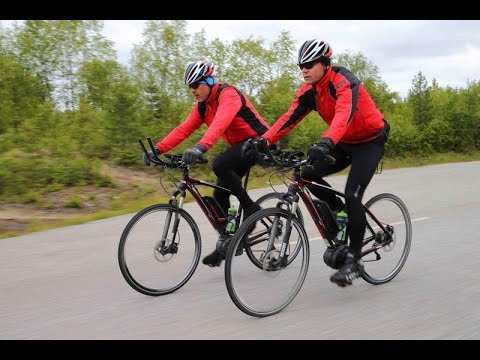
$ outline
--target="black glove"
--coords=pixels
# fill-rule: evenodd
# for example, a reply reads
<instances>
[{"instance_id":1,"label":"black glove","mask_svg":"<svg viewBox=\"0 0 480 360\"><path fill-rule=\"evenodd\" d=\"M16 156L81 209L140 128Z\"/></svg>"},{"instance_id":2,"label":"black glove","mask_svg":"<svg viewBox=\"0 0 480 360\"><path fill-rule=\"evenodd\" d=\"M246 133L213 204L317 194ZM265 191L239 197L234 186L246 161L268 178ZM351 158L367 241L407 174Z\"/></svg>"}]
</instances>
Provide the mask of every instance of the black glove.
<instances>
[{"instance_id":1,"label":"black glove","mask_svg":"<svg viewBox=\"0 0 480 360\"><path fill-rule=\"evenodd\" d=\"M150 159L153 158L153 153L150 149L149 152L148 150L146 155L145 152L142 155L144 164L148 166L150 166ZM155 154L159 155L161 154L160 150L157 149L159 148L154 147ZM148 153L148 157L147 155Z\"/></svg>"},{"instance_id":2,"label":"black glove","mask_svg":"<svg viewBox=\"0 0 480 360\"><path fill-rule=\"evenodd\" d=\"M251 162L255 162L257 157L257 154L254 148L252 143L249 141L245 141L241 148L241 157L245 160Z\"/></svg>"},{"instance_id":3,"label":"black glove","mask_svg":"<svg viewBox=\"0 0 480 360\"><path fill-rule=\"evenodd\" d=\"M186 165L191 165L195 164L196 160L207 150L202 145L198 144L196 146L191 149L185 151L183 155L182 160Z\"/></svg>"},{"instance_id":4,"label":"black glove","mask_svg":"<svg viewBox=\"0 0 480 360\"><path fill-rule=\"evenodd\" d=\"M249 141L245 141L241 148L241 157L246 160L250 162L256 162L257 160L258 155L254 148L253 144ZM259 138L254 140L258 143L260 143L260 148L264 147L267 148L267 146L270 150L274 150L278 149L276 144L270 145L268 145L268 141L262 137Z\"/></svg>"},{"instance_id":5,"label":"black glove","mask_svg":"<svg viewBox=\"0 0 480 360\"><path fill-rule=\"evenodd\" d=\"M332 140L327 137L321 138L318 142L308 149L307 155L309 160L313 163L316 162L321 162L330 152L334 148L334 144Z\"/></svg>"}]
</instances>

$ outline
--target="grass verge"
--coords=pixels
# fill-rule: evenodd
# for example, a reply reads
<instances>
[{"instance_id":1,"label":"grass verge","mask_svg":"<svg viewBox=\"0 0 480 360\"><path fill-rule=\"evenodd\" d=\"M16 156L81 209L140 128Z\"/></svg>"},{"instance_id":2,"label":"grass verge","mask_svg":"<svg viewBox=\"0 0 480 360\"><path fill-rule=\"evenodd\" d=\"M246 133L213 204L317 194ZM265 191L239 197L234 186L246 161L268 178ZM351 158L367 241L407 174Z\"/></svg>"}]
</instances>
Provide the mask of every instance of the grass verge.
<instances>
[{"instance_id":1,"label":"grass verge","mask_svg":"<svg viewBox=\"0 0 480 360\"><path fill-rule=\"evenodd\" d=\"M168 202L168 195L160 195L150 194L150 195L123 202L122 204L115 204L115 209L106 209L86 214L79 215L57 220L32 219L28 221L25 228L21 230L5 231L0 231L0 239L10 237L18 236L38 231L67 226L76 225L92 221L99 220L129 213L134 213L152 204ZM480 161L480 151L466 153L448 153L434 154L427 156L413 156L406 158L384 158L383 171L398 168L413 167L449 163L475 161ZM251 189L266 187L269 180L275 185L281 184L281 179L276 176L271 176L271 171L255 168L254 169L250 178L248 188ZM201 188L202 195L211 195L213 191L209 188ZM212 181L212 176L205 176L206 181ZM187 202L194 200L191 196L187 196ZM345 175L349 168L340 173Z\"/></svg>"}]
</instances>

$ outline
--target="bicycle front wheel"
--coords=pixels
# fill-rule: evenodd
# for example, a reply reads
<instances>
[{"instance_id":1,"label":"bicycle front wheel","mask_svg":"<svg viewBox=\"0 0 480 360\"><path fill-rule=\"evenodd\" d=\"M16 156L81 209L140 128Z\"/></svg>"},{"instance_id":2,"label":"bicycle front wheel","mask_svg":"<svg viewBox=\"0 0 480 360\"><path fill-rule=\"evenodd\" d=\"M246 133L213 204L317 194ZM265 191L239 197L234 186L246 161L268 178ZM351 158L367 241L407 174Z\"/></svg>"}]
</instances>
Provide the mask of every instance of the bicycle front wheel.
<instances>
[{"instance_id":1,"label":"bicycle front wheel","mask_svg":"<svg viewBox=\"0 0 480 360\"><path fill-rule=\"evenodd\" d=\"M240 227L235 234L227 252L225 262L225 276L226 286L231 299L240 310L249 315L257 317L266 317L280 312L291 303L300 290L305 280L309 264L309 246L308 239L302 224L296 216L291 217L288 210L277 208L267 208L259 211L248 218ZM238 255L237 248L245 243L245 249L255 244L257 250L262 247L262 251L257 258L262 262L262 269L253 264L249 256ZM285 255L283 261L279 259L282 251L282 241L286 235L289 244L283 249Z\"/></svg>"},{"instance_id":2,"label":"bicycle front wheel","mask_svg":"<svg viewBox=\"0 0 480 360\"><path fill-rule=\"evenodd\" d=\"M168 294L177 290L187 283L195 271L201 255L201 239L198 227L192 217L184 210L171 205L163 204L158 204L143 209L132 218L125 228L121 236L118 249L118 259L121 272L128 284L137 291L145 295L156 296Z\"/></svg>"},{"instance_id":3,"label":"bicycle front wheel","mask_svg":"<svg viewBox=\"0 0 480 360\"><path fill-rule=\"evenodd\" d=\"M370 210L371 214L367 213L367 227L363 243L362 252L362 259L364 263L364 270L363 279L372 284L376 285L385 283L393 279L400 271L403 267L407 259L411 245L412 237L412 226L410 216L407 208L400 198L392 194L384 193L375 196L364 205ZM386 230L385 232L379 227L380 222Z\"/></svg>"}]
</instances>

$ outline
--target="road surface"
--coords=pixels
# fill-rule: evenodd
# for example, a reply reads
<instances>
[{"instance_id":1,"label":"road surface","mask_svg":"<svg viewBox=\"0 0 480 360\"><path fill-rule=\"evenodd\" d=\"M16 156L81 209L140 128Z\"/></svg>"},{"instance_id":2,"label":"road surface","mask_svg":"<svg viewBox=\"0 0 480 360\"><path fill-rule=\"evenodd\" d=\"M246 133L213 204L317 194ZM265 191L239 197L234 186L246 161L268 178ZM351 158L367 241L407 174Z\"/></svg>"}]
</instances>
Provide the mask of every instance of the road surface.
<instances>
[{"instance_id":1,"label":"road surface","mask_svg":"<svg viewBox=\"0 0 480 360\"><path fill-rule=\"evenodd\" d=\"M165 296L149 297L136 292L123 279L117 263L117 249L121 232L133 214L0 240L0 339L309 339L480 339L480 287L479 283L480 257L480 162L471 162L387 170L374 177L364 199L382 192L392 192L402 198L408 207L413 221L413 240L409 258L399 275L387 284L373 286L360 279L350 287L340 288L328 281L332 270L323 263L324 241L312 241L312 254L307 278L300 292L292 303L278 314L263 319L251 317L238 310L229 297L224 282L224 268L209 268L200 263L195 274L185 286L176 292ZM203 256L214 248L216 237L203 215L194 203L185 205L198 222L202 235ZM329 177L330 184L343 190L345 176ZM317 237L310 220L307 224L309 237ZM266 192L268 188L253 191L254 197Z\"/></svg>"}]
</instances>

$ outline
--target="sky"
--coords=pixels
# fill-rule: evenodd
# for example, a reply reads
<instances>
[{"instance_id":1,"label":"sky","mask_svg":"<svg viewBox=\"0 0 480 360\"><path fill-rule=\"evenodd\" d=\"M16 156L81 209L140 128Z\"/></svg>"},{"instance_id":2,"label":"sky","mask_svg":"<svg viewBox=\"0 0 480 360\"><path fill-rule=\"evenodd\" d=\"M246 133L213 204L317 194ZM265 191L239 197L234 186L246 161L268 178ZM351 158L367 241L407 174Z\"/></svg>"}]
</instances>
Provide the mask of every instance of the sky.
<instances>
[{"instance_id":1,"label":"sky","mask_svg":"<svg viewBox=\"0 0 480 360\"><path fill-rule=\"evenodd\" d=\"M430 85L435 78L441 87L466 87L468 81L480 80L480 20L187 20L187 31L192 34L205 29L207 39L211 40L217 37L224 41L231 41L235 39L262 38L268 43L277 39L282 30L288 31L296 43L296 50L306 40L317 38L329 42L335 55L349 50L355 53L361 53L371 62L378 67L380 76L387 84L390 91L396 91L403 97L407 96L414 78L421 70ZM142 34L146 21L140 20L104 20L104 35L114 42L119 61L124 64L128 63L133 45L142 42ZM296 54L292 54L292 62L296 62Z\"/></svg>"}]
</instances>

